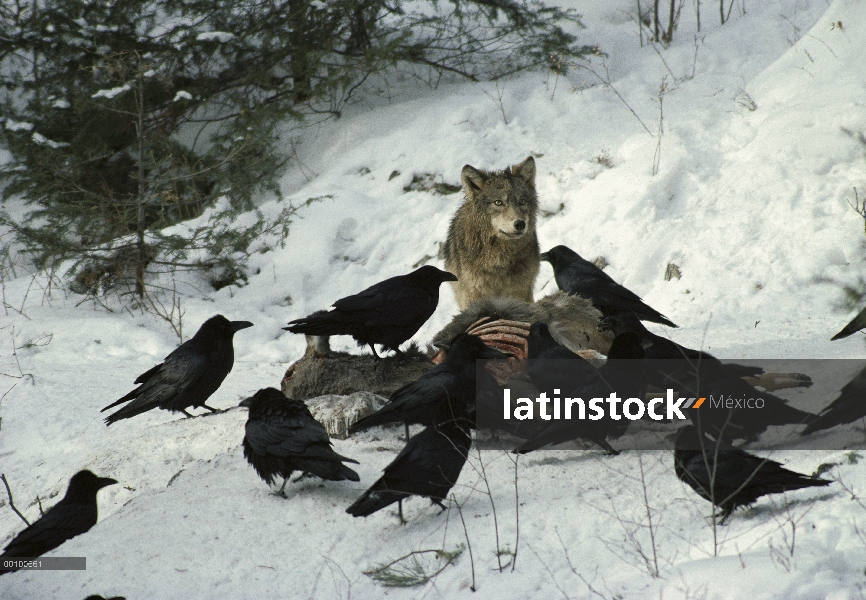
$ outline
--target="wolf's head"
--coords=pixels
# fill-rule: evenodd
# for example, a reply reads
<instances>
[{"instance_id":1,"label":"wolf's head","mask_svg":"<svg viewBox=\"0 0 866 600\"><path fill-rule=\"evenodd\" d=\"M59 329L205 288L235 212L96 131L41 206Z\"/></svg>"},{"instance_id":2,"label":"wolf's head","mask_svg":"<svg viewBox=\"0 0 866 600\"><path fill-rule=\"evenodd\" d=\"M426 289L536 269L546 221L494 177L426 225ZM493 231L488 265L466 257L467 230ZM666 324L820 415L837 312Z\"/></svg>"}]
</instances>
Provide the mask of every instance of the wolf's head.
<instances>
[{"instance_id":1,"label":"wolf's head","mask_svg":"<svg viewBox=\"0 0 866 600\"><path fill-rule=\"evenodd\" d=\"M489 172L477 169L469 165L464 166L461 175L467 202L474 204L478 213L486 215L489 219L496 236L505 239L518 239L530 232L534 232L537 209L537 197L534 183L536 170L534 159L530 156L519 164L511 166L503 171Z\"/></svg>"}]
</instances>

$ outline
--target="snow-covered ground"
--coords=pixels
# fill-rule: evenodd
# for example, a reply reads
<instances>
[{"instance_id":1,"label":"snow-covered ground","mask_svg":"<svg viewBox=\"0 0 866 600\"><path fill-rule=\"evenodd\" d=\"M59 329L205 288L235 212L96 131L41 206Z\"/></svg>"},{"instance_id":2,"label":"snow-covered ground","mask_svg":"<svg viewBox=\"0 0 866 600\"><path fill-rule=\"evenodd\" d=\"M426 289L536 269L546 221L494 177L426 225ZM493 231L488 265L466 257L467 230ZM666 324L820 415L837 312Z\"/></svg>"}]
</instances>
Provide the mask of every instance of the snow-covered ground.
<instances>
[{"instance_id":1,"label":"snow-covered ground","mask_svg":"<svg viewBox=\"0 0 866 600\"><path fill-rule=\"evenodd\" d=\"M531 73L496 84L460 84L416 92L389 104L350 111L342 119L306 133L298 165L286 175L286 189L294 200L330 195L302 211L284 248L254 257L248 286L214 291L193 276L180 282L186 336L215 313L256 323L235 337L236 366L210 403L225 409L262 387L278 385L287 364L302 355L303 340L279 329L286 323L389 276L406 273L423 257L436 255L460 196L402 191L415 174L433 173L456 185L463 164L498 169L535 155L542 208L554 214L539 219L542 250L563 242L588 258L605 255L609 273L682 327L659 333L726 358L864 357L862 336L828 342L852 315L838 311L841 290L818 279L854 282L865 271L863 221L849 204L866 188L865 149L844 131L866 132L866 4L861 0L736 0L730 21L721 27L715 2L702 2L702 31L695 36L694 2L686 2L671 48L640 47L633 0L602 2L571 0L587 27L580 41L598 44L607 57L592 58L591 67L610 80L617 93L580 67L556 81L551 74ZM445 513L416 498L405 505L409 524L401 527L390 508L363 520L343 513L402 447L396 428L335 442L336 451L359 460L360 483L304 481L291 487L288 500L273 495L242 457L244 409L190 420L157 410L106 428L98 410L130 390L133 379L167 355L179 342L168 324L149 314L104 310L31 276L4 282L0 332L0 470L9 480L18 506L32 520L38 517L37 494L48 507L64 494L69 477L83 467L122 482L99 492L100 521L90 532L66 543L54 555L87 557L87 571L13 573L0 577L2 600L121 595L131 598L683 598L862 598L866 593L866 501L855 501L841 483L761 501L712 533L709 506L675 478L670 453L628 453L611 458L594 451L537 451L519 460L515 501L515 466L507 452L474 452L454 491L465 525L456 507ZM465 547L470 546L430 583L414 588L385 588L362 572L413 551ZM810 473L822 462L843 462L831 472L853 491L866 494L866 473L846 452L786 452L773 455L794 470ZM458 311L449 287L444 286L439 309L415 338L424 342ZM0 491L0 548L23 527ZM659 85L666 82L658 174L652 173L659 141ZM515 568L497 569L497 548L517 552ZM543 264L536 295L556 289L549 266ZM664 281L665 267L676 263L683 277Z\"/></svg>"}]
</instances>

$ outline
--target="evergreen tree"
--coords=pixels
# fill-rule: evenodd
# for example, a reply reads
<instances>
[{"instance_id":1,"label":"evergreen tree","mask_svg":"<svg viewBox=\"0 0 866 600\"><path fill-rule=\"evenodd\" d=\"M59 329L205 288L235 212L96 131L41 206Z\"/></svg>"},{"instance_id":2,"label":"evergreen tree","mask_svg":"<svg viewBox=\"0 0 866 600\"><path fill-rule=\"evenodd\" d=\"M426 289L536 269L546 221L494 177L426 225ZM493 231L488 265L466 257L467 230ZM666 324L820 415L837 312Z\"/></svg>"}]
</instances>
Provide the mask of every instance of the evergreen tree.
<instances>
[{"instance_id":1,"label":"evergreen tree","mask_svg":"<svg viewBox=\"0 0 866 600\"><path fill-rule=\"evenodd\" d=\"M484 81L546 63L551 55L575 57L587 52L563 26L580 26L576 15L529 0L453 0L449 3L366 0L33 0L0 6L0 139L14 159L0 171L3 198L23 196L32 208L23 223L0 214L39 268L54 269L63 264L74 277L74 291L94 293L128 281L143 296L147 270L185 268L208 269L215 287L243 279L244 259L253 241L270 231L283 240L296 207L287 205L279 215L239 228L233 220L241 212L255 210L252 197L263 192L279 196L278 178L288 157L278 150L278 127L287 121L302 123L313 115L337 115L348 100L364 92L371 76L406 72L432 82L448 76ZM201 226L165 228L207 214Z\"/></svg>"}]
</instances>

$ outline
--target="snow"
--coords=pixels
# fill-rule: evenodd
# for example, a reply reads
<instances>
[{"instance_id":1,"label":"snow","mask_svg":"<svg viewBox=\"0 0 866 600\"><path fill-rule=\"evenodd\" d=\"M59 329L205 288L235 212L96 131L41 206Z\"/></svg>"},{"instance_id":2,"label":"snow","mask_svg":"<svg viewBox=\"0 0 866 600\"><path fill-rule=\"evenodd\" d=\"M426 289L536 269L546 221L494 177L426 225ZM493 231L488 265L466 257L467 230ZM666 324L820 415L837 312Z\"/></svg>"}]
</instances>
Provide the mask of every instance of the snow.
<instances>
[{"instance_id":1,"label":"snow","mask_svg":"<svg viewBox=\"0 0 866 600\"><path fill-rule=\"evenodd\" d=\"M201 41L217 41L221 43L226 43L232 40L236 36L230 32L214 31L212 32L207 32L201 33L197 35L196 40Z\"/></svg>"},{"instance_id":2,"label":"snow","mask_svg":"<svg viewBox=\"0 0 866 600\"><path fill-rule=\"evenodd\" d=\"M19 122L12 119L7 118L5 121L5 128L10 131L30 131L34 128L34 124L26 122Z\"/></svg>"},{"instance_id":3,"label":"snow","mask_svg":"<svg viewBox=\"0 0 866 600\"><path fill-rule=\"evenodd\" d=\"M34 142L40 145L46 145L53 149L61 148L69 145L68 143L62 142L57 142L49 139L37 132L34 132L31 137Z\"/></svg>"},{"instance_id":4,"label":"snow","mask_svg":"<svg viewBox=\"0 0 866 600\"><path fill-rule=\"evenodd\" d=\"M178 91L173 99L174 102L184 99L187 100L191 100L193 99L192 95L188 92L184 91Z\"/></svg>"},{"instance_id":5,"label":"snow","mask_svg":"<svg viewBox=\"0 0 866 600\"><path fill-rule=\"evenodd\" d=\"M736 3L730 22L720 26L710 3L702 3L702 32L695 32L694 3L686 2L671 48L640 47L632 0L600 3L572 0L586 27L580 39L603 50L590 64L614 89L581 67L561 77L535 72L497 83L444 85L434 90L396 90L395 100L350 108L341 119L304 132L296 165L283 180L291 201L322 198L300 212L284 248L252 256L248 286L214 291L193 274L178 279L185 338L213 313L256 323L235 337L236 367L210 403L228 409L261 387L277 386L288 364L303 355L304 340L280 330L284 324L387 277L408 272L423 257L435 257L461 197L403 190L415 174L430 173L456 185L463 164L498 169L535 155L541 208L554 214L538 219L542 250L562 242L588 258L606 256L608 272L682 327L651 330L728 358L865 358L862 336L828 341L854 314L838 311L841 289L826 280L853 284L864 271L863 220L850 206L866 181L865 149L846 132L866 132L866 4L857 0L782 0ZM91 531L64 544L53 555L87 557L87 571L14 573L0 577L0 598L7 600L123 595L129 598L737 598L860 598L866 591L866 506L860 498L866 475L849 451L776 451L769 455L797 472L812 473L820 463L835 463L832 486L763 499L750 509L738 511L713 539L709 505L675 478L669 452L626 452L612 459L592 450L538 451L518 459L519 540L512 455L475 449L454 491L466 528L456 507L443 514L420 498L404 503L409 525L399 526L391 508L360 520L343 513L401 449L400 427L333 442L338 453L358 460L361 483L309 481L290 484L288 500L273 495L241 456L245 410L188 420L157 410L106 428L98 410L130 390L135 377L163 359L179 342L168 323L148 313L107 310L21 269L4 279L0 334L0 469L9 480L18 507L32 520L38 517L37 495L47 507L64 494L69 477L84 467L122 482L99 492L100 521ZM415 588L383 588L362 572L416 550L457 547L471 545L432 582ZM414 338L424 343L458 311L450 288L443 286L439 309ZM22 529L21 521L0 504L0 546ZM659 85L667 82L658 174L652 175L656 136L659 126ZM516 569L497 570L497 532L500 548L517 549ZM556 289L546 263L537 281L537 297ZM261 212L274 215L282 205L262 197ZM683 277L664 281L667 264L677 264ZM357 351L350 338L335 338L333 347ZM654 519L655 561L645 505Z\"/></svg>"},{"instance_id":6,"label":"snow","mask_svg":"<svg viewBox=\"0 0 866 600\"><path fill-rule=\"evenodd\" d=\"M99 90L90 97L94 98L104 97L110 99L111 99L133 88L130 83L127 83L122 86L120 86L108 89Z\"/></svg>"}]
</instances>

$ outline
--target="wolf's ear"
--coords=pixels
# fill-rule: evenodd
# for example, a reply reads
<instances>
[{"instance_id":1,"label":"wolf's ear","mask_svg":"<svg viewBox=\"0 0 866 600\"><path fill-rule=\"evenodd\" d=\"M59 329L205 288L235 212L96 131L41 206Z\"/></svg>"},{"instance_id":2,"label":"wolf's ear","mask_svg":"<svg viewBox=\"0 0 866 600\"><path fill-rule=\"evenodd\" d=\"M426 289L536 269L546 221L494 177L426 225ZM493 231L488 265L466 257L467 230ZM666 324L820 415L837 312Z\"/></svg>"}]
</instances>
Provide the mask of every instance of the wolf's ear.
<instances>
[{"instance_id":1,"label":"wolf's ear","mask_svg":"<svg viewBox=\"0 0 866 600\"><path fill-rule=\"evenodd\" d=\"M467 164L463 168L461 174L461 178L467 197L471 197L476 191L480 191L484 186L488 176L484 173Z\"/></svg>"},{"instance_id":2,"label":"wolf's ear","mask_svg":"<svg viewBox=\"0 0 866 600\"><path fill-rule=\"evenodd\" d=\"M534 183L536 172L534 157L530 156L522 162L511 167L512 174L523 179L532 186L534 187Z\"/></svg>"}]
</instances>

